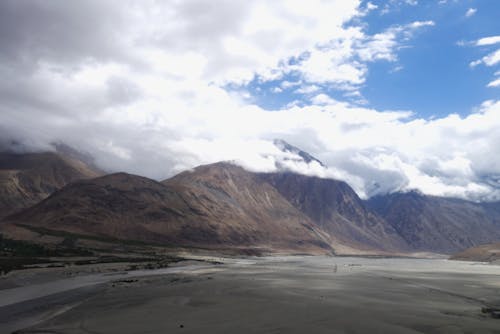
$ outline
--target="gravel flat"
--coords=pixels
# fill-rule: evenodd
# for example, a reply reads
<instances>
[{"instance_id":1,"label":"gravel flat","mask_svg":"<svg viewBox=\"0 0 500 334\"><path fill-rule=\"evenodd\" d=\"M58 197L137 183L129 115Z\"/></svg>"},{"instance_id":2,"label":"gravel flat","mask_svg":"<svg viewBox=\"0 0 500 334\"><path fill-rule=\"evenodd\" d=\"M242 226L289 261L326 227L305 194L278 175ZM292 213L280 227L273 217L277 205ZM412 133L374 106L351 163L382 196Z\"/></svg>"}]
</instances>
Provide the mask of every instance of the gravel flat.
<instances>
[{"instance_id":1,"label":"gravel flat","mask_svg":"<svg viewBox=\"0 0 500 334\"><path fill-rule=\"evenodd\" d=\"M8 333L20 328L19 333L287 333L500 333L500 320L481 312L482 307L500 307L500 266L435 259L376 259L341 257L268 257L266 258L227 259L220 265L187 266L171 272L146 272L126 274L92 284L85 284L28 300L24 295L22 301L0 307L0 333ZM80 276L75 282L89 282L88 276ZM14 289L29 289L33 289L33 284ZM7 294L10 289L3 289L0 293Z\"/></svg>"}]
</instances>

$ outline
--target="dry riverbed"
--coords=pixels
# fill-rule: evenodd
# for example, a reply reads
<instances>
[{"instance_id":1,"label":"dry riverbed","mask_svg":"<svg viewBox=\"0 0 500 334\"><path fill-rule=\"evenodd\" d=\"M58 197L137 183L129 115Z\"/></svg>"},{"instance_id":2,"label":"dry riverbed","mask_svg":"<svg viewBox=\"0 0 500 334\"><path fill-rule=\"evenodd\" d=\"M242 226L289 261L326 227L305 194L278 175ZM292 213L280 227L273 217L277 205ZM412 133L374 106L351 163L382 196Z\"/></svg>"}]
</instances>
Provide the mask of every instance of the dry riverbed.
<instances>
[{"instance_id":1,"label":"dry riverbed","mask_svg":"<svg viewBox=\"0 0 500 334\"><path fill-rule=\"evenodd\" d=\"M0 281L0 333L151 333L434 333L500 333L500 319L495 319L489 311L500 306L500 266L438 259L376 259L340 257L265 257L267 258L223 259L223 265L200 262L179 263L169 268L126 272L119 271L83 272L68 277L48 269L12 273Z\"/></svg>"}]
</instances>

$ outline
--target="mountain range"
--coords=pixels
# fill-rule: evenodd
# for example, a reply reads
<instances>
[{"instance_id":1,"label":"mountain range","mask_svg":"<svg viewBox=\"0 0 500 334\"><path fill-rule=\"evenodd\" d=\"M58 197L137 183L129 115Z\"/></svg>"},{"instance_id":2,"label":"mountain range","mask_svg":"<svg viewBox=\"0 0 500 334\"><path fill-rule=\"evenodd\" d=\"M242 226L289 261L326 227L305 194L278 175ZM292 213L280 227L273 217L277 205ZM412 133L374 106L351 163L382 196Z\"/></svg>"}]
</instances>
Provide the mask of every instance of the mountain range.
<instances>
[{"instance_id":1,"label":"mountain range","mask_svg":"<svg viewBox=\"0 0 500 334\"><path fill-rule=\"evenodd\" d=\"M93 178L101 175L104 173L94 166L90 162L86 162L82 155L78 155L75 151L59 144L57 152L31 153L21 154L13 152L0 152L0 218L4 217L17 211L35 204L49 196L51 193L76 180Z\"/></svg>"},{"instance_id":2,"label":"mountain range","mask_svg":"<svg viewBox=\"0 0 500 334\"><path fill-rule=\"evenodd\" d=\"M500 217L498 210L500 203L477 203L459 199L430 196L414 191L402 193L395 193L382 196L376 196L366 201L367 207L380 215L397 231L414 250L421 251L430 251L449 254L468 248L498 240L500 240Z\"/></svg>"},{"instance_id":3,"label":"mountain range","mask_svg":"<svg viewBox=\"0 0 500 334\"><path fill-rule=\"evenodd\" d=\"M55 152L43 153L1 153L0 158L0 231L10 237L39 242L59 243L67 239L105 243L130 243L169 247L189 247L208 249L224 249L246 254L287 253L322 254L406 254L414 252L430 252L450 254L475 246L500 240L500 203L476 203L457 199L429 196L416 192L394 193L362 200L348 184L342 181L298 174L279 166L276 173L251 172L231 162L221 162L197 167L160 182L140 176L122 173L104 175L91 161L69 149L59 149ZM279 139L274 145L300 162L324 164L315 157Z\"/></svg>"}]
</instances>

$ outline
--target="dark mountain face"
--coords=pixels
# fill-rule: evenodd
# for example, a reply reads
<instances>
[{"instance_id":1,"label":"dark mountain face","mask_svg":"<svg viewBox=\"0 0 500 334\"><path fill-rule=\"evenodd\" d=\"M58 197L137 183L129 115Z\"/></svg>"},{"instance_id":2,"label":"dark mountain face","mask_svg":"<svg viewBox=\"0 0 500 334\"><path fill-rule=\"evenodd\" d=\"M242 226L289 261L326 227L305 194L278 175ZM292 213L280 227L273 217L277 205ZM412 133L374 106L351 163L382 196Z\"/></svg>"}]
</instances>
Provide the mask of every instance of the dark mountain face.
<instances>
[{"instance_id":1,"label":"dark mountain face","mask_svg":"<svg viewBox=\"0 0 500 334\"><path fill-rule=\"evenodd\" d=\"M284 199L271 186L256 179L252 173L246 172L242 168L226 164L217 164L197 168L192 172L186 172L162 183L137 176L121 173L73 183L56 192L44 201L7 219L9 223L22 224L75 234L95 237L126 240L135 240L166 245L189 246L212 248L251 248L264 251L289 252L326 253L332 251L311 222Z\"/></svg>"},{"instance_id":2,"label":"dark mountain face","mask_svg":"<svg viewBox=\"0 0 500 334\"><path fill-rule=\"evenodd\" d=\"M0 218L32 205L45 198L54 191L73 181L100 176L101 172L95 168L76 158L57 153L50 152L46 153L29 153L21 154L5 152L0 154Z\"/></svg>"},{"instance_id":3,"label":"dark mountain face","mask_svg":"<svg viewBox=\"0 0 500 334\"><path fill-rule=\"evenodd\" d=\"M499 222L500 212L495 204L480 204L463 200L428 196L414 192L407 192L374 197L367 201L368 207L379 213L415 250L453 253L467 248L486 243L500 240L500 226Z\"/></svg>"},{"instance_id":4,"label":"dark mountain face","mask_svg":"<svg viewBox=\"0 0 500 334\"><path fill-rule=\"evenodd\" d=\"M478 204L486 211L486 212L490 220L500 229L500 202L496 201L498 202L488 202Z\"/></svg>"},{"instance_id":5,"label":"dark mountain face","mask_svg":"<svg viewBox=\"0 0 500 334\"><path fill-rule=\"evenodd\" d=\"M299 210L309 217L315 224L329 235L334 244L339 243L354 249L399 250L405 250L407 246L403 239L397 234L393 227L378 216L366 209L364 204L348 184L344 182L330 179L325 179L291 173L269 173L258 175L278 190L280 194Z\"/></svg>"}]
</instances>

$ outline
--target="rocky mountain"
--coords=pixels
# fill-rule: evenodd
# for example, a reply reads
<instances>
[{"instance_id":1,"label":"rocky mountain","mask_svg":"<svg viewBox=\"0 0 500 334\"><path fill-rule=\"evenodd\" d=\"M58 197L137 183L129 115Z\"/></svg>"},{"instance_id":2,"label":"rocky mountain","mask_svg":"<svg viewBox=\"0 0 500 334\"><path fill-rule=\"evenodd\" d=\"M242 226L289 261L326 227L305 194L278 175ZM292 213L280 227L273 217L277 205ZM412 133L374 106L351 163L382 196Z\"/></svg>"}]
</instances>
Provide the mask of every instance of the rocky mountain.
<instances>
[{"instance_id":1,"label":"rocky mountain","mask_svg":"<svg viewBox=\"0 0 500 334\"><path fill-rule=\"evenodd\" d=\"M362 201L346 182L298 174L284 169L275 173L253 173L231 163L217 163L198 167L160 182L134 175L120 173L97 177L100 173L87 157L66 147L60 147L57 153L0 153L0 207L4 220L0 228L29 239L35 233L47 236L119 242L139 242L155 245L229 249L253 253L279 252L294 253L396 253L417 251L446 253L450 254L475 246L500 240L500 203L474 203L462 200L429 196L414 192L390 194ZM316 158L283 141L274 141L280 148L302 162L322 164Z\"/></svg>"},{"instance_id":2,"label":"rocky mountain","mask_svg":"<svg viewBox=\"0 0 500 334\"><path fill-rule=\"evenodd\" d=\"M215 248L249 249L264 252L327 253L332 250L325 239L308 218L292 206L272 187L244 169L227 163L221 163L213 165L202 166L160 183L143 177L122 173L109 175L99 178L71 183L38 204L8 218L8 223L35 229L43 228L46 233L57 235L63 232L82 238L95 238L126 241L140 241L153 244Z\"/></svg>"},{"instance_id":3,"label":"rocky mountain","mask_svg":"<svg viewBox=\"0 0 500 334\"><path fill-rule=\"evenodd\" d=\"M47 197L49 194L71 182L81 179L86 179L99 176L102 172L87 162L78 158L74 151L70 151L68 147L61 147L65 152L26 153L0 152L0 218L32 205Z\"/></svg>"},{"instance_id":4,"label":"rocky mountain","mask_svg":"<svg viewBox=\"0 0 500 334\"><path fill-rule=\"evenodd\" d=\"M189 206L200 215L206 217L222 237L220 242L247 245L255 244L278 249L295 247L302 248L315 248L319 247L325 250L331 250L326 237L306 216L294 207L271 186L255 174L235 165L225 162L197 167L191 171L184 172L162 183L175 189Z\"/></svg>"},{"instance_id":5,"label":"rocky mountain","mask_svg":"<svg viewBox=\"0 0 500 334\"><path fill-rule=\"evenodd\" d=\"M61 231L76 235L126 240L139 240L169 243L174 239L149 231L148 227L160 220L165 222L164 230L175 229L170 224L181 216L189 209L175 191L155 181L143 177L122 173L116 173L93 179L77 181L67 185L36 205L11 216L6 219L7 222L45 229L49 231Z\"/></svg>"},{"instance_id":6,"label":"rocky mountain","mask_svg":"<svg viewBox=\"0 0 500 334\"><path fill-rule=\"evenodd\" d=\"M500 240L500 203L483 204L457 199L429 196L414 192L395 193L388 195L374 197L367 201L367 206L380 214L410 245L413 249L421 251L431 251L451 254L471 247Z\"/></svg>"},{"instance_id":7,"label":"rocky mountain","mask_svg":"<svg viewBox=\"0 0 500 334\"><path fill-rule=\"evenodd\" d=\"M283 172L285 173L272 173L260 174L260 177L271 185L296 208L310 218L316 225L330 236L333 245L344 245L350 248L365 250L373 250L400 251L408 249L406 242L401 238L393 227L378 216L366 208L363 202L348 184L342 181L302 175L293 173Z\"/></svg>"},{"instance_id":8,"label":"rocky mountain","mask_svg":"<svg viewBox=\"0 0 500 334\"><path fill-rule=\"evenodd\" d=\"M454 255L449 258L455 260L469 261L490 262L496 263L500 264L500 242L498 243L482 245L475 247L467 249Z\"/></svg>"},{"instance_id":9,"label":"rocky mountain","mask_svg":"<svg viewBox=\"0 0 500 334\"><path fill-rule=\"evenodd\" d=\"M325 167L326 167L322 162L313 156L306 152L301 150L298 148L281 139L274 139L273 144L279 149L283 152L288 153L289 153L296 156L295 161L299 161L307 163L315 162L319 164L320 166Z\"/></svg>"}]
</instances>

